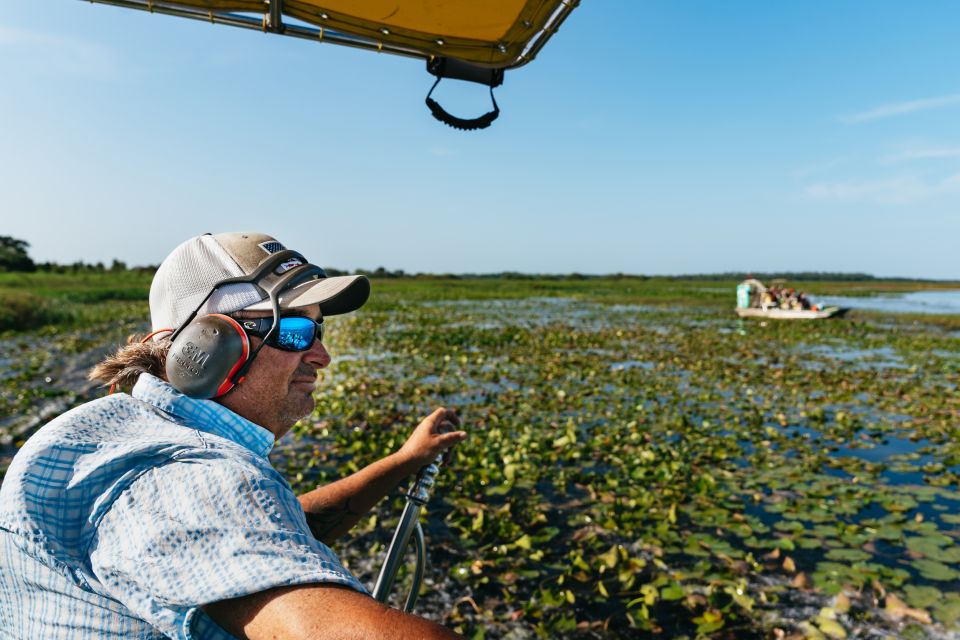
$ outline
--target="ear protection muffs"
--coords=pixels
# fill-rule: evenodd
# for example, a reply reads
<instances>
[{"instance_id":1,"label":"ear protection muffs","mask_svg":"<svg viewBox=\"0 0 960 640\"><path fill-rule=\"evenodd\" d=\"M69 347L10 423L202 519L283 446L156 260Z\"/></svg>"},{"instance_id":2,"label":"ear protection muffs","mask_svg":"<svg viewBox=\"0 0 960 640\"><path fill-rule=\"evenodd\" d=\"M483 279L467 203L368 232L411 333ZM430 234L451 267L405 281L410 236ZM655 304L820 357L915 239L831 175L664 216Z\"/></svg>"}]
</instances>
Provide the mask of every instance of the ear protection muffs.
<instances>
[{"instance_id":1,"label":"ear protection muffs","mask_svg":"<svg viewBox=\"0 0 960 640\"><path fill-rule=\"evenodd\" d=\"M327 277L320 267L308 263L302 255L290 250L282 250L268 257L252 274L227 279L216 283L207 295L179 328L171 333L171 344L166 363L167 381L190 398L209 399L223 395L242 381L244 374L266 342L268 336L251 352L248 336L238 322L223 314L210 314L196 318L199 311L217 288L230 284L244 283L254 285L265 298L270 298L274 321L270 331L277 331L279 326L281 291L311 279Z\"/></svg>"},{"instance_id":2,"label":"ear protection muffs","mask_svg":"<svg viewBox=\"0 0 960 640\"><path fill-rule=\"evenodd\" d=\"M176 388L189 397L201 399L215 398L228 392L235 384L234 379L237 373L248 361L250 354L249 338L237 321L223 314L210 314L195 319L176 335L171 344L166 361L167 380Z\"/></svg>"}]
</instances>

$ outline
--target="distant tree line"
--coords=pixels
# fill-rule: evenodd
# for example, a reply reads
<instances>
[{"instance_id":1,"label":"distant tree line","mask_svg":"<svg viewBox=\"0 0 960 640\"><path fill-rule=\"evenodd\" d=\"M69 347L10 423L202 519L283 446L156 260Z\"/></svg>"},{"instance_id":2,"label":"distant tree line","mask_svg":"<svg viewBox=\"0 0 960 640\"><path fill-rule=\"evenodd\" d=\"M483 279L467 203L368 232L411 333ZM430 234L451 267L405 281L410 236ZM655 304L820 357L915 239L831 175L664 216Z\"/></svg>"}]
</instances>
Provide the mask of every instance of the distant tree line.
<instances>
[{"instance_id":1,"label":"distant tree line","mask_svg":"<svg viewBox=\"0 0 960 640\"><path fill-rule=\"evenodd\" d=\"M621 272L604 274L586 274L575 272L564 274L525 273L513 271L508 271L485 273L408 273L401 269L389 270L383 267L379 267L373 270L359 269L352 271L344 271L331 267L325 267L325 272L330 276L343 275L351 273L363 274L373 278L463 279L538 280L551 280L560 281L606 279L623 280L663 280L668 281L693 280L716 281L740 281L750 278L766 281L780 279L791 281L855 281L934 282L934 279L888 277L879 278L870 274L859 272L818 272L812 271L790 272L733 272L667 275L626 274Z\"/></svg>"},{"instance_id":2,"label":"distant tree line","mask_svg":"<svg viewBox=\"0 0 960 640\"><path fill-rule=\"evenodd\" d=\"M650 276L625 274L587 275L579 273L559 274L545 274L525 273L510 271L487 273L408 273L401 269L393 270L388 270L382 267L372 270L360 268L353 271L344 271L329 267L323 267L328 276L343 275L350 273L366 275L372 278L407 278L430 279L492 279L515 280L576 280L621 278L640 279L649 279Z\"/></svg>"},{"instance_id":3,"label":"distant tree line","mask_svg":"<svg viewBox=\"0 0 960 640\"><path fill-rule=\"evenodd\" d=\"M764 281L783 279L791 281L871 281L876 280L914 282L934 281L927 279L887 277L880 278L864 273L822 272L807 271L797 272L734 272L655 276L618 273L610 274L584 274L575 272L566 274L537 274L508 271L489 273L439 273L408 273L401 269L389 270L381 266L373 270L361 269L346 271L332 267L324 267L328 277L356 273L375 278L469 279L534 280L580 280L603 279L740 281L751 277ZM35 263L28 254L29 242L8 236L0 236L0 272L100 273L138 272L142 274L156 272L157 265L129 267L125 262L115 259L108 265L102 262L88 263L81 261L65 264L50 262Z\"/></svg>"},{"instance_id":4,"label":"distant tree line","mask_svg":"<svg viewBox=\"0 0 960 640\"><path fill-rule=\"evenodd\" d=\"M7 236L0 236L0 272L38 272L61 273L109 273L127 272L150 273L156 271L156 266L147 266L129 267L125 262L115 259L108 266L102 262L88 263L81 261L65 264L50 262L35 262L29 255L28 250L30 245L27 241Z\"/></svg>"},{"instance_id":5,"label":"distant tree line","mask_svg":"<svg viewBox=\"0 0 960 640\"><path fill-rule=\"evenodd\" d=\"M779 279L791 281L872 281L933 282L933 279L887 277L879 278L868 273L820 272L733 272L698 274L666 275L651 275L618 273L606 274L586 274L575 272L564 274L549 274L525 273L510 271L487 273L444 273L440 274L424 273L407 273L402 270L390 270L380 267L374 270L359 269L352 272L341 271L333 268L324 268L328 275L342 275L348 273L359 273L374 278L466 279L537 280L593 280L597 279L632 280L651 280L674 281L691 280L716 281L740 281L749 278L754 278L764 281Z\"/></svg>"},{"instance_id":6,"label":"distant tree line","mask_svg":"<svg viewBox=\"0 0 960 640\"><path fill-rule=\"evenodd\" d=\"M36 270L39 272L58 273L62 274L69 273L124 273L128 272L145 273L154 273L157 269L156 265L129 267L125 262L115 259L107 266L103 262L89 263L78 261L67 264L48 262L36 263Z\"/></svg>"},{"instance_id":7,"label":"distant tree line","mask_svg":"<svg viewBox=\"0 0 960 640\"><path fill-rule=\"evenodd\" d=\"M36 266L28 254L29 243L25 241L8 236L0 236L0 271L8 271L31 272L36 270Z\"/></svg>"},{"instance_id":8,"label":"distant tree line","mask_svg":"<svg viewBox=\"0 0 960 640\"><path fill-rule=\"evenodd\" d=\"M872 274L860 273L801 271L803 272L733 272L702 274L690 274L664 277L679 280L715 280L719 281L744 280L748 278L754 278L765 282L770 280L781 279L792 281L872 281L876 280L914 282L933 281L928 279L912 278L886 277L878 278Z\"/></svg>"}]
</instances>

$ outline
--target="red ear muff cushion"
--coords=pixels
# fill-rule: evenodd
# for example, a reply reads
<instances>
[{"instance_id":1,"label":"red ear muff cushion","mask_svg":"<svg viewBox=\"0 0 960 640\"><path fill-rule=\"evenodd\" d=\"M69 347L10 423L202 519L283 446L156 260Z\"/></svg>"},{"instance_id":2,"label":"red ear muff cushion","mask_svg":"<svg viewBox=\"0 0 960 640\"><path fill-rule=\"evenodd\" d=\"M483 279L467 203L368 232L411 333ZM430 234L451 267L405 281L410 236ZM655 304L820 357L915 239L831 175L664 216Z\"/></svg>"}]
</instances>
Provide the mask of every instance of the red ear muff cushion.
<instances>
[{"instance_id":1,"label":"red ear muff cushion","mask_svg":"<svg viewBox=\"0 0 960 640\"><path fill-rule=\"evenodd\" d=\"M234 386L233 377L246 362L250 352L248 337L240 325L233 319L221 314L210 314L196 319L183 329L173 342L168 355L166 366L167 379L176 388L189 397L207 399L223 395Z\"/></svg>"}]
</instances>

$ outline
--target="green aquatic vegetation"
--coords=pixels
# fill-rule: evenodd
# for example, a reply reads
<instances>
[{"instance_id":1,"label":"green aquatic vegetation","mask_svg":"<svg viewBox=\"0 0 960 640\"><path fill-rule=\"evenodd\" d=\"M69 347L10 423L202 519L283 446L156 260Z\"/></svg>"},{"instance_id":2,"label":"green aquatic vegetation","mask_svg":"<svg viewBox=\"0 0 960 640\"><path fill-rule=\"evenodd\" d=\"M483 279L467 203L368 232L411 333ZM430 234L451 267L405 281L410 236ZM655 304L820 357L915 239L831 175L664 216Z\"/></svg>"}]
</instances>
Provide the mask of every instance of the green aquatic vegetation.
<instances>
[{"instance_id":1,"label":"green aquatic vegetation","mask_svg":"<svg viewBox=\"0 0 960 640\"><path fill-rule=\"evenodd\" d=\"M887 589L929 588L955 572L955 530L940 527L935 506L947 517L955 484L917 485L950 469L947 444L955 434L957 407L937 386L956 384L956 373L945 373L934 351L952 339L915 330L888 334L866 321L817 325L752 325L740 336L720 311L633 307L620 298L617 307L582 294L574 300L487 300L381 306L375 313L344 320L331 334L351 357L325 379L316 416L325 422L361 421L373 436L358 447L350 431L326 433L354 454L378 455L435 404L456 404L462 411L474 435L460 448L436 498L442 521L430 520L429 532L448 556L443 566L458 590L485 606L460 609L454 618L468 633L483 626L488 637L522 623L542 635L649 633L764 635L784 589L815 589L826 595L879 583ZM838 344L845 350L884 350L854 368L830 351L807 349L810 344ZM842 619L813 622L824 633L844 628ZM941 625L950 623L946 610L932 615ZM306 438L315 436L309 422L299 428Z\"/></svg>"},{"instance_id":2,"label":"green aquatic vegetation","mask_svg":"<svg viewBox=\"0 0 960 640\"><path fill-rule=\"evenodd\" d=\"M0 474L5 470L10 458L29 435L46 421L72 406L103 393L86 380L86 372L106 352L125 340L127 335L144 330L146 323L139 317L146 306L139 303L100 304L101 309L78 311L78 315L86 315L89 319L83 326L68 329L46 326L27 332L3 334L0 339L3 367L0 373Z\"/></svg>"},{"instance_id":3,"label":"green aquatic vegetation","mask_svg":"<svg viewBox=\"0 0 960 640\"><path fill-rule=\"evenodd\" d=\"M932 605L934 617L948 627L955 627L960 620L960 593L954 592L943 594L943 599L937 602Z\"/></svg>"},{"instance_id":4,"label":"green aquatic vegetation","mask_svg":"<svg viewBox=\"0 0 960 640\"><path fill-rule=\"evenodd\" d=\"M943 563L930 559L915 560L912 565L920 574L925 579L941 582L949 582L956 581L960 576L959 572Z\"/></svg>"},{"instance_id":5,"label":"green aquatic vegetation","mask_svg":"<svg viewBox=\"0 0 960 640\"><path fill-rule=\"evenodd\" d=\"M457 406L471 435L442 474L424 520L431 554L421 610L451 623L469 636L504 637L517 627L540 637L768 637L774 628L838 638L867 623L890 635L905 633L881 614L882 593L890 593L932 617L932 624L953 628L960 617L960 484L960 398L960 338L938 325L864 314L828 323L742 323L730 317L728 297L659 281L401 281L375 282L373 302L359 314L328 319L332 366L322 373L315 413L276 449L275 462L297 490L335 479L399 447L420 417L439 405ZM370 584L403 502L390 498L338 550L353 571ZM29 382L51 370L59 355L19 357L11 373ZM62 353L85 350L84 335L62 341ZM843 594L859 594L846 611L834 602Z\"/></svg>"}]
</instances>

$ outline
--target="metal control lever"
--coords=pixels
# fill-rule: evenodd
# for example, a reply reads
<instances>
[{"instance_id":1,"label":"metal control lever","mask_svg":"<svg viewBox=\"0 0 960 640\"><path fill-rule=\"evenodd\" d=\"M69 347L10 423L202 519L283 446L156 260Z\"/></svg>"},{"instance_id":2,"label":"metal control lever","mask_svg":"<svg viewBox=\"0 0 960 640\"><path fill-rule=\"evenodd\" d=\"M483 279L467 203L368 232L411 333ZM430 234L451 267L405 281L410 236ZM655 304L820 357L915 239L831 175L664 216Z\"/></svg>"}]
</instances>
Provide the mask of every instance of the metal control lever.
<instances>
[{"instance_id":1,"label":"metal control lever","mask_svg":"<svg viewBox=\"0 0 960 640\"><path fill-rule=\"evenodd\" d=\"M420 470L406 494L406 503L395 531L373 591L373 598L382 603L386 603L394 583L405 552L412 536L414 536L416 552L416 563L412 586L404 608L405 612L411 612L416 602L425 569L425 542L422 528L419 522L419 516L422 509L429 501L431 491L436 482L443 457L441 453L433 462Z\"/></svg>"}]
</instances>

